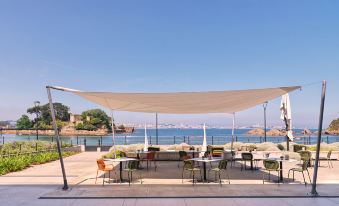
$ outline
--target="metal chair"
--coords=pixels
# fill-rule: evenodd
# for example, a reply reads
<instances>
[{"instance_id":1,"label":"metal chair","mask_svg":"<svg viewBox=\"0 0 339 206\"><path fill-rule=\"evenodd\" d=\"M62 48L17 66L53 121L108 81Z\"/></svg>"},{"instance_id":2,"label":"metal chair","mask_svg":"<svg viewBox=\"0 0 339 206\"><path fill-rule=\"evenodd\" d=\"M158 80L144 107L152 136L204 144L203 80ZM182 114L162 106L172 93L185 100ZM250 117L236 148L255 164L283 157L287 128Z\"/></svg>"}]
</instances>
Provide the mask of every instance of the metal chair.
<instances>
[{"instance_id":1,"label":"metal chair","mask_svg":"<svg viewBox=\"0 0 339 206\"><path fill-rule=\"evenodd\" d=\"M130 184L133 180L133 172L137 171L138 169L139 171L139 161L137 160L132 160L134 161L129 161L127 165L127 168L123 170L126 171L128 175L129 185L130 187ZM142 180L142 175L140 171L140 176L141 184L143 183Z\"/></svg>"},{"instance_id":2,"label":"metal chair","mask_svg":"<svg viewBox=\"0 0 339 206\"><path fill-rule=\"evenodd\" d=\"M185 159L183 168L182 173L182 182L183 184L184 175L185 171L188 171L190 174L190 178L192 175L192 182L194 186L195 180L195 172L199 172L200 173L200 177L202 181L202 176L201 169L194 166L194 161L192 160L186 160Z\"/></svg>"},{"instance_id":3,"label":"metal chair","mask_svg":"<svg viewBox=\"0 0 339 206\"><path fill-rule=\"evenodd\" d=\"M113 164L106 164L103 159L97 159L97 165L98 167L96 175L95 184L97 183L98 173L99 171L103 171L104 172L103 182L102 184L104 185L105 178L105 174L108 170L109 179L110 181L110 172L114 170L115 176L117 175L115 170Z\"/></svg>"},{"instance_id":4,"label":"metal chair","mask_svg":"<svg viewBox=\"0 0 339 206\"><path fill-rule=\"evenodd\" d=\"M278 174L278 183L280 183L280 170L281 172L280 166L278 161L274 160L265 160L263 161L264 169L262 170L267 171L268 171L268 180L270 180L270 176L271 172L277 172ZM263 172L263 185L265 181L265 172Z\"/></svg>"},{"instance_id":5,"label":"metal chair","mask_svg":"<svg viewBox=\"0 0 339 206\"><path fill-rule=\"evenodd\" d=\"M179 155L178 168L180 167L180 162L188 159L189 158L187 152L185 151L179 151Z\"/></svg>"},{"instance_id":6,"label":"metal chair","mask_svg":"<svg viewBox=\"0 0 339 206\"><path fill-rule=\"evenodd\" d=\"M318 165L320 168L320 162L323 161L327 161L328 165L329 168L333 168L333 164L331 160L333 159L331 159L332 151L331 149L327 154L327 156L325 157L319 157Z\"/></svg>"},{"instance_id":7,"label":"metal chair","mask_svg":"<svg viewBox=\"0 0 339 206\"><path fill-rule=\"evenodd\" d=\"M312 183L311 180L310 175L308 169L309 162L308 160L304 160L302 164L302 167L296 168L291 168L288 173L288 177L289 179L290 171L294 172L293 173L293 181L295 180L294 175L295 172L300 172L302 173L305 185L306 188L307 181L306 183L304 172L305 170L307 173L309 178L310 184Z\"/></svg>"},{"instance_id":8,"label":"metal chair","mask_svg":"<svg viewBox=\"0 0 339 206\"><path fill-rule=\"evenodd\" d=\"M246 164L248 160L252 165L253 163L256 169L257 167L256 161L253 161L253 154L249 152L243 152L242 154L241 152L242 159L241 159L243 163L242 165L241 163L241 171L243 170L243 166L246 171Z\"/></svg>"},{"instance_id":9,"label":"metal chair","mask_svg":"<svg viewBox=\"0 0 339 206\"><path fill-rule=\"evenodd\" d=\"M147 166L147 170L150 168L148 167L152 165L151 164L153 161L155 172L157 168L157 166L155 158L155 153L156 155L155 151L150 151L152 152L147 153L147 155L145 159L142 160L145 161L146 161Z\"/></svg>"},{"instance_id":10,"label":"metal chair","mask_svg":"<svg viewBox=\"0 0 339 206\"><path fill-rule=\"evenodd\" d=\"M222 186L221 175L221 173L226 172L229 184L230 184L230 180L229 175L227 171L227 165L228 161L226 160L221 160L218 165L218 167L210 169L209 170L208 174L211 172L209 171L213 171L215 175L215 182L217 179L217 175L218 173L219 181L220 186Z\"/></svg>"}]
</instances>

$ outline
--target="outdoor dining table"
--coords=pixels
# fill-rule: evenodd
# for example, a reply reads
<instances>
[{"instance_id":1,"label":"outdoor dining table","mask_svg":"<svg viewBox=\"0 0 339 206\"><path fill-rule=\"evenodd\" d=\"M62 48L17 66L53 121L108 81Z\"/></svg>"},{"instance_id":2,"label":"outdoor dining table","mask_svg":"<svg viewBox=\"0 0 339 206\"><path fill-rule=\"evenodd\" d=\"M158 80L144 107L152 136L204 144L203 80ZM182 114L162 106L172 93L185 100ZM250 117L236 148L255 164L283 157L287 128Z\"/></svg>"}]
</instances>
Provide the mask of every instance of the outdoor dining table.
<instances>
[{"instance_id":1,"label":"outdoor dining table","mask_svg":"<svg viewBox=\"0 0 339 206\"><path fill-rule=\"evenodd\" d=\"M187 160L190 160L198 162L202 162L203 164L203 180L206 181L207 181L206 165L206 163L211 162L218 162L224 159L220 158L210 158L212 159L206 158L194 158L190 159Z\"/></svg>"},{"instance_id":2,"label":"outdoor dining table","mask_svg":"<svg viewBox=\"0 0 339 206\"><path fill-rule=\"evenodd\" d=\"M105 159L105 161L115 162L119 162L120 181L122 182L123 181L122 170L122 163L125 162L134 161L138 160L134 158L120 157L122 158L109 159Z\"/></svg>"}]
</instances>

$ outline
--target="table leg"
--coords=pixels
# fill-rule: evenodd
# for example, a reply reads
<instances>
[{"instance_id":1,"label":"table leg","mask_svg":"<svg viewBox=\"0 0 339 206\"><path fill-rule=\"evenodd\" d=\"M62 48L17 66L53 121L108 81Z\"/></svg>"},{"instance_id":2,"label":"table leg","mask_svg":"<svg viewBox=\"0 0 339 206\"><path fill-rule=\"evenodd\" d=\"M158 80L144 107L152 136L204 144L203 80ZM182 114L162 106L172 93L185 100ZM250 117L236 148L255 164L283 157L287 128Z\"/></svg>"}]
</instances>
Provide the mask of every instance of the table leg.
<instances>
[{"instance_id":1,"label":"table leg","mask_svg":"<svg viewBox=\"0 0 339 206\"><path fill-rule=\"evenodd\" d=\"M206 172L206 162L203 162L204 178L204 181L207 181Z\"/></svg>"},{"instance_id":2,"label":"table leg","mask_svg":"<svg viewBox=\"0 0 339 206\"><path fill-rule=\"evenodd\" d=\"M120 162L120 181L122 182L123 181L122 172L122 162Z\"/></svg>"},{"instance_id":3,"label":"table leg","mask_svg":"<svg viewBox=\"0 0 339 206\"><path fill-rule=\"evenodd\" d=\"M253 160L251 160L250 163L251 170L255 169L253 167ZM245 162L245 164L246 164L246 163Z\"/></svg>"},{"instance_id":4,"label":"table leg","mask_svg":"<svg viewBox=\"0 0 339 206\"><path fill-rule=\"evenodd\" d=\"M280 181L283 182L283 163L284 162L280 161Z\"/></svg>"}]
</instances>

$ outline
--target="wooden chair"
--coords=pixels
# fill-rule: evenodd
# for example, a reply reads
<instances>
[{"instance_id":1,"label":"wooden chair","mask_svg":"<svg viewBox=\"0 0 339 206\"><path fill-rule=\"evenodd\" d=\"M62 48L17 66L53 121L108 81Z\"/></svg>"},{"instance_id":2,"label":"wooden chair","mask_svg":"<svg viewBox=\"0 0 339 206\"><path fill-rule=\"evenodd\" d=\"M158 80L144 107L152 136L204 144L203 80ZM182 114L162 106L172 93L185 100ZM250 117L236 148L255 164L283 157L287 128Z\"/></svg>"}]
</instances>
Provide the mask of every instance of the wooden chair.
<instances>
[{"instance_id":1,"label":"wooden chair","mask_svg":"<svg viewBox=\"0 0 339 206\"><path fill-rule=\"evenodd\" d=\"M103 183L102 183L104 186L105 175L108 170L109 179L110 181L110 172L113 171L114 171L116 177L116 172L114 168L113 164L106 164L103 159L97 159L97 165L98 167L96 177L95 184L96 184L98 176L99 171L103 171L104 172Z\"/></svg>"}]
</instances>

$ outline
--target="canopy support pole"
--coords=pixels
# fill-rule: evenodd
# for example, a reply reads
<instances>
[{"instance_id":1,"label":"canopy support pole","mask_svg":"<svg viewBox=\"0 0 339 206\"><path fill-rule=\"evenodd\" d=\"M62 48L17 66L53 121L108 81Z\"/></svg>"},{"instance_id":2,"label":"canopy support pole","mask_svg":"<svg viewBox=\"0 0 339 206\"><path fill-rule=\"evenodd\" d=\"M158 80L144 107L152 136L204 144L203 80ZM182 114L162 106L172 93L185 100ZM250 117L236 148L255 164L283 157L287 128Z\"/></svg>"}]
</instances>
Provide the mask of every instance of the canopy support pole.
<instances>
[{"instance_id":1,"label":"canopy support pole","mask_svg":"<svg viewBox=\"0 0 339 206\"><path fill-rule=\"evenodd\" d=\"M317 183L318 165L320 152L321 140L322 133L323 117L325 100L326 90L326 81L323 81L322 84L322 91L321 96L320 111L318 129L318 137L317 141L316 154L314 166L314 170L312 188L311 195L314 196L318 196L318 194L316 190Z\"/></svg>"},{"instance_id":2,"label":"canopy support pole","mask_svg":"<svg viewBox=\"0 0 339 206\"><path fill-rule=\"evenodd\" d=\"M53 87L47 86L46 87L49 101L49 105L51 113L53 126L56 138L56 141L59 158L62 172L64 185L63 186L62 190L67 190L68 188L67 178L66 176L64 164L61 149L59 132L57 126L55 114L55 112L52 100L51 91L49 90Z\"/></svg>"},{"instance_id":3,"label":"canopy support pole","mask_svg":"<svg viewBox=\"0 0 339 206\"><path fill-rule=\"evenodd\" d=\"M114 123L113 110L111 110L111 122L112 132L112 136L113 148L114 158L116 158L116 151L115 138L115 134Z\"/></svg>"},{"instance_id":4,"label":"canopy support pole","mask_svg":"<svg viewBox=\"0 0 339 206\"><path fill-rule=\"evenodd\" d=\"M233 113L233 119L232 123L233 121L232 126L232 136L231 147L231 151L233 151L234 140L234 136L235 124L235 113Z\"/></svg>"},{"instance_id":5,"label":"canopy support pole","mask_svg":"<svg viewBox=\"0 0 339 206\"><path fill-rule=\"evenodd\" d=\"M158 145L158 113L156 113L156 145Z\"/></svg>"},{"instance_id":6,"label":"canopy support pole","mask_svg":"<svg viewBox=\"0 0 339 206\"><path fill-rule=\"evenodd\" d=\"M268 102L266 102L263 104L264 112L264 142L268 141L267 140L267 133L266 118L266 111Z\"/></svg>"}]
</instances>

